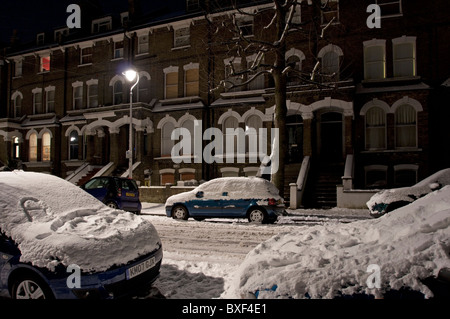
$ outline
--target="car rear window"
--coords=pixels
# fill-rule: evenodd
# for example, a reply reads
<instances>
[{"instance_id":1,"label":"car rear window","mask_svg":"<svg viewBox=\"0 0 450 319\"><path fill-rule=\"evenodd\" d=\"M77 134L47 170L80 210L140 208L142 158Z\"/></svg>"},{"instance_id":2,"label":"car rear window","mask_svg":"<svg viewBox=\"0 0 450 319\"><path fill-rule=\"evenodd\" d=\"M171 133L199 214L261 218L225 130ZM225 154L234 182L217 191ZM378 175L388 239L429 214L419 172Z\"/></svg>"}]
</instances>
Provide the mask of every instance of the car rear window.
<instances>
[{"instance_id":1,"label":"car rear window","mask_svg":"<svg viewBox=\"0 0 450 319\"><path fill-rule=\"evenodd\" d=\"M138 188L136 182L134 180L124 179L120 181L122 182L121 183L122 189L132 191L137 191Z\"/></svg>"},{"instance_id":2,"label":"car rear window","mask_svg":"<svg viewBox=\"0 0 450 319\"><path fill-rule=\"evenodd\" d=\"M107 180L103 178L98 178L88 181L83 188L88 189L105 188L107 185Z\"/></svg>"}]
</instances>

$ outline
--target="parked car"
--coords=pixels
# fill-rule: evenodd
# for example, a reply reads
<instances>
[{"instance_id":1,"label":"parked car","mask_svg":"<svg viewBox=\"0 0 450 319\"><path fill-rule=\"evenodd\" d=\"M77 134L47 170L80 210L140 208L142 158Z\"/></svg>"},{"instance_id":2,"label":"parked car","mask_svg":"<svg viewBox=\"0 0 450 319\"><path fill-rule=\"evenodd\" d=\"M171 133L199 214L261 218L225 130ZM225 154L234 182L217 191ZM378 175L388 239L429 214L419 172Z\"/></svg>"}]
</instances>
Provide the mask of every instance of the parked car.
<instances>
[{"instance_id":1,"label":"parked car","mask_svg":"<svg viewBox=\"0 0 450 319\"><path fill-rule=\"evenodd\" d=\"M151 223L131 213L109 208L76 186L60 178L47 174L18 171L0 173L0 295L17 299L48 299L103 298L110 299L133 295L150 288L152 282L158 277L163 254L161 241L155 228Z\"/></svg>"},{"instance_id":2,"label":"parked car","mask_svg":"<svg viewBox=\"0 0 450 319\"><path fill-rule=\"evenodd\" d=\"M450 167L439 171L424 179L418 183L410 187L406 187L383 190L373 195L367 203L371 217L379 217L394 210L409 204L422 197L432 192L441 188L446 185L450 185Z\"/></svg>"},{"instance_id":3,"label":"parked car","mask_svg":"<svg viewBox=\"0 0 450 319\"><path fill-rule=\"evenodd\" d=\"M280 215L285 214L285 207L283 198L279 196L279 191L273 184L266 180L258 177L225 177L211 180L202 184L193 190L172 196L168 198L165 204L166 215L175 219L180 219L187 220L190 216L197 220L202 220L206 218L247 218L250 222L263 223L274 223Z\"/></svg>"},{"instance_id":4,"label":"parked car","mask_svg":"<svg viewBox=\"0 0 450 319\"><path fill-rule=\"evenodd\" d=\"M140 214L142 207L139 197L139 189L136 183L133 179L118 177L104 176L102 177L94 177L82 185L80 187L87 192L110 207L112 208L116 208Z\"/></svg>"}]
</instances>

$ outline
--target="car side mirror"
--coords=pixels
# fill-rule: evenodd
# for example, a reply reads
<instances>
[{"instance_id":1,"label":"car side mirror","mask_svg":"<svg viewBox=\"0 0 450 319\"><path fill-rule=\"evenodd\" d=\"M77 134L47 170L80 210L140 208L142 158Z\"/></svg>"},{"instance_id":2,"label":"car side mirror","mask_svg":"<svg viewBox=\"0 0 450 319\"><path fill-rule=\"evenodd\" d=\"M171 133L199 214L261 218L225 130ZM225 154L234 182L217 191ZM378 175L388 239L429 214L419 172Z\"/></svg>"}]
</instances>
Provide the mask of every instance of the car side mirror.
<instances>
[{"instance_id":1,"label":"car side mirror","mask_svg":"<svg viewBox=\"0 0 450 319\"><path fill-rule=\"evenodd\" d=\"M196 194L196 198L203 198L204 194L204 192L202 191L198 191Z\"/></svg>"}]
</instances>

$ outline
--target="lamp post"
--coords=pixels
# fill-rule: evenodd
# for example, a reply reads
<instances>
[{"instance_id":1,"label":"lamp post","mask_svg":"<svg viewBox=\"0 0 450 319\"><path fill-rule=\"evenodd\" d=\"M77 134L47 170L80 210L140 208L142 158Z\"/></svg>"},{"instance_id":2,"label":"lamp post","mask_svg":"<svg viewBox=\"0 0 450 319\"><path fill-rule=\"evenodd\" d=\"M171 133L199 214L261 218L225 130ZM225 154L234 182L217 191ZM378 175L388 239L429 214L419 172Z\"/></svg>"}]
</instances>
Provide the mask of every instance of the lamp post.
<instances>
[{"instance_id":1,"label":"lamp post","mask_svg":"<svg viewBox=\"0 0 450 319\"><path fill-rule=\"evenodd\" d=\"M122 73L126 78L129 82L133 82L136 78L136 82L130 87L130 113L129 118L130 116L129 129L129 149L126 153L126 157L128 158L129 162L129 169L128 167L129 173L128 173L130 180L132 177L133 153L132 131L132 104L133 102L132 97L133 93L132 92L135 86L138 84L139 80L139 74L136 70L132 69L129 69Z\"/></svg>"}]
</instances>

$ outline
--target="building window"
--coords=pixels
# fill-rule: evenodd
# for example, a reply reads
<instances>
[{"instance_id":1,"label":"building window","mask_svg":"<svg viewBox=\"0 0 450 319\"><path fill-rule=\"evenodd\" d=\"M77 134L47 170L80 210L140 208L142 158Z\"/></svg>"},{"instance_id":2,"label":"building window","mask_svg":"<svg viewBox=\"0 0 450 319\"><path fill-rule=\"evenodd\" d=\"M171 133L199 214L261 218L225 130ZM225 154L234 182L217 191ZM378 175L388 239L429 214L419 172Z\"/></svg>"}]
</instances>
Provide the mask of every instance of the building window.
<instances>
[{"instance_id":1,"label":"building window","mask_svg":"<svg viewBox=\"0 0 450 319\"><path fill-rule=\"evenodd\" d=\"M387 185L387 169L388 167L384 165L370 165L364 167L365 173L365 187L368 188L379 188L386 187Z\"/></svg>"},{"instance_id":2,"label":"building window","mask_svg":"<svg viewBox=\"0 0 450 319\"><path fill-rule=\"evenodd\" d=\"M324 82L331 81L339 81L340 65L340 61L343 54L342 50L337 45L329 44L320 50L318 56L321 60L321 67L322 79Z\"/></svg>"},{"instance_id":3,"label":"building window","mask_svg":"<svg viewBox=\"0 0 450 319\"><path fill-rule=\"evenodd\" d=\"M69 160L78 160L79 144L79 138L78 133L74 130L70 133L69 142Z\"/></svg>"},{"instance_id":4,"label":"building window","mask_svg":"<svg viewBox=\"0 0 450 319\"><path fill-rule=\"evenodd\" d=\"M176 98L178 97L178 67L170 67L165 69L164 68L165 78L165 99Z\"/></svg>"},{"instance_id":5,"label":"building window","mask_svg":"<svg viewBox=\"0 0 450 319\"><path fill-rule=\"evenodd\" d=\"M136 101L147 103L149 102L149 97L150 79L150 75L146 72L140 72L140 79L137 86L137 94L133 94L133 102L138 102Z\"/></svg>"},{"instance_id":6,"label":"building window","mask_svg":"<svg viewBox=\"0 0 450 319\"><path fill-rule=\"evenodd\" d=\"M123 12L120 14L121 18L121 23L122 27L126 27L128 23L129 19L129 13L127 12Z\"/></svg>"},{"instance_id":7,"label":"building window","mask_svg":"<svg viewBox=\"0 0 450 319\"><path fill-rule=\"evenodd\" d=\"M259 144L258 138L259 134L259 129L261 129L263 124L261 118L256 115L252 115L247 118L245 125L246 143L246 152L250 153L254 153L258 152L257 148Z\"/></svg>"},{"instance_id":8,"label":"building window","mask_svg":"<svg viewBox=\"0 0 450 319\"><path fill-rule=\"evenodd\" d=\"M301 22L301 4L296 4L294 10L293 16L291 22L293 24L300 24ZM287 13L286 18L286 23L288 22L287 20L289 16Z\"/></svg>"},{"instance_id":9,"label":"building window","mask_svg":"<svg viewBox=\"0 0 450 319\"><path fill-rule=\"evenodd\" d=\"M292 70L287 72L287 85L289 86L293 85L297 85L301 83L300 73L302 69L302 61L305 60L305 56L303 52L297 49L293 48L291 48L291 49L287 51L285 57L286 61L286 65L290 67Z\"/></svg>"},{"instance_id":10,"label":"building window","mask_svg":"<svg viewBox=\"0 0 450 319\"><path fill-rule=\"evenodd\" d=\"M19 159L20 157L20 139L17 137L13 137L13 142L12 157L15 159Z\"/></svg>"},{"instance_id":11,"label":"building window","mask_svg":"<svg viewBox=\"0 0 450 319\"><path fill-rule=\"evenodd\" d=\"M171 140L171 135L175 127L173 123L169 122L168 122L163 125L161 132L161 156L166 157L172 156L171 155L171 151L174 145L174 142L175 141Z\"/></svg>"},{"instance_id":12,"label":"building window","mask_svg":"<svg viewBox=\"0 0 450 319\"><path fill-rule=\"evenodd\" d=\"M417 112L415 108L410 105L405 104L398 107L395 112L396 138L396 148L413 148L417 147Z\"/></svg>"},{"instance_id":13,"label":"building window","mask_svg":"<svg viewBox=\"0 0 450 319\"><path fill-rule=\"evenodd\" d=\"M107 17L105 18L99 19L92 21L92 33L99 33L103 32L110 31L112 27L112 22L111 17Z\"/></svg>"},{"instance_id":14,"label":"building window","mask_svg":"<svg viewBox=\"0 0 450 319\"><path fill-rule=\"evenodd\" d=\"M386 116L385 112L382 108L378 107L372 107L365 113L366 133L366 150L375 150L386 149Z\"/></svg>"},{"instance_id":15,"label":"building window","mask_svg":"<svg viewBox=\"0 0 450 319\"><path fill-rule=\"evenodd\" d=\"M36 114L42 114L43 112L43 103L42 99L43 99L42 93L42 89L36 88L38 89L34 89L32 93L33 93L33 113Z\"/></svg>"},{"instance_id":16,"label":"building window","mask_svg":"<svg viewBox=\"0 0 450 319\"><path fill-rule=\"evenodd\" d=\"M122 104L123 100L123 86L121 81L116 81L113 86L113 104L115 105Z\"/></svg>"},{"instance_id":17,"label":"building window","mask_svg":"<svg viewBox=\"0 0 450 319\"><path fill-rule=\"evenodd\" d=\"M339 0L321 0L322 5L321 10L321 23L323 24L327 24L333 21L332 23L336 23L339 22Z\"/></svg>"},{"instance_id":18,"label":"building window","mask_svg":"<svg viewBox=\"0 0 450 319\"><path fill-rule=\"evenodd\" d=\"M79 110L83 108L83 86L81 82L77 82L73 84L73 109L75 110Z\"/></svg>"},{"instance_id":19,"label":"building window","mask_svg":"<svg viewBox=\"0 0 450 319\"><path fill-rule=\"evenodd\" d=\"M48 56L44 56L40 57L40 72L49 72L50 70L50 55L46 55Z\"/></svg>"},{"instance_id":20,"label":"building window","mask_svg":"<svg viewBox=\"0 0 450 319\"><path fill-rule=\"evenodd\" d=\"M12 97L13 109L13 115L14 117L18 117L22 116L22 103L23 97L21 93L19 92L15 92Z\"/></svg>"},{"instance_id":21,"label":"building window","mask_svg":"<svg viewBox=\"0 0 450 319\"><path fill-rule=\"evenodd\" d=\"M21 60L15 60L14 67L14 77L18 77L22 76L23 68L23 60L19 59Z\"/></svg>"},{"instance_id":22,"label":"building window","mask_svg":"<svg viewBox=\"0 0 450 319\"><path fill-rule=\"evenodd\" d=\"M37 33L36 39L36 43L38 46L43 45L44 45L45 41L45 33L39 33L38 35Z\"/></svg>"},{"instance_id":23,"label":"building window","mask_svg":"<svg viewBox=\"0 0 450 319\"><path fill-rule=\"evenodd\" d=\"M58 43L61 43L64 39L65 37L69 35L69 29L67 28L62 28L64 29L55 30L54 33L54 41Z\"/></svg>"},{"instance_id":24,"label":"building window","mask_svg":"<svg viewBox=\"0 0 450 319\"><path fill-rule=\"evenodd\" d=\"M241 91L242 89L241 82L242 84L242 76L238 75L232 75L241 71L242 67L241 66L241 58L237 58L234 57L230 58L224 59L225 69L226 87L228 92L232 92Z\"/></svg>"},{"instance_id":25,"label":"building window","mask_svg":"<svg viewBox=\"0 0 450 319\"><path fill-rule=\"evenodd\" d=\"M147 35L143 35L138 37L138 54L144 54L149 52L149 36Z\"/></svg>"},{"instance_id":26,"label":"building window","mask_svg":"<svg viewBox=\"0 0 450 319\"><path fill-rule=\"evenodd\" d=\"M399 165L395 165L394 168L394 186L397 187L404 187L413 185L417 183L417 175L419 166L414 164L401 164Z\"/></svg>"},{"instance_id":27,"label":"building window","mask_svg":"<svg viewBox=\"0 0 450 319\"><path fill-rule=\"evenodd\" d=\"M121 41L114 42L114 52L113 59L119 59L123 58L124 54L124 42L123 40Z\"/></svg>"},{"instance_id":28,"label":"building window","mask_svg":"<svg viewBox=\"0 0 450 319\"><path fill-rule=\"evenodd\" d=\"M29 138L29 161L32 162L37 161L37 135L36 133L32 133Z\"/></svg>"},{"instance_id":29,"label":"building window","mask_svg":"<svg viewBox=\"0 0 450 319\"><path fill-rule=\"evenodd\" d=\"M253 64L257 58L256 54L253 55L246 58L247 62L247 68L252 70L248 73L247 80L253 79L248 84L248 90L255 90L264 89L265 85L265 79L263 74L258 75L256 78L252 78L255 76L264 69L261 67L256 67L256 69L252 68ZM260 63L257 60L256 63Z\"/></svg>"},{"instance_id":30,"label":"building window","mask_svg":"<svg viewBox=\"0 0 450 319\"><path fill-rule=\"evenodd\" d=\"M366 80L370 80L383 79L386 77L386 63L385 44L385 40L372 40L364 42L364 76Z\"/></svg>"},{"instance_id":31,"label":"building window","mask_svg":"<svg viewBox=\"0 0 450 319\"><path fill-rule=\"evenodd\" d=\"M45 89L46 93L46 111L47 113L54 112L55 110L55 87L51 86Z\"/></svg>"},{"instance_id":32,"label":"building window","mask_svg":"<svg viewBox=\"0 0 450 319\"><path fill-rule=\"evenodd\" d=\"M187 27L183 27L174 29L174 48L189 46L190 44L190 28L189 26Z\"/></svg>"},{"instance_id":33,"label":"building window","mask_svg":"<svg viewBox=\"0 0 450 319\"><path fill-rule=\"evenodd\" d=\"M393 57L394 73L394 77L401 77L416 76L416 37L409 37L403 36L403 37L392 40L393 44Z\"/></svg>"},{"instance_id":34,"label":"building window","mask_svg":"<svg viewBox=\"0 0 450 319\"><path fill-rule=\"evenodd\" d=\"M381 11L381 17L390 17L402 15L402 1L400 0L376 0L376 5L377 3L380 7Z\"/></svg>"},{"instance_id":35,"label":"building window","mask_svg":"<svg viewBox=\"0 0 450 319\"><path fill-rule=\"evenodd\" d=\"M93 84L88 86L88 106L89 108L93 108L98 107L98 86L97 84Z\"/></svg>"},{"instance_id":36,"label":"building window","mask_svg":"<svg viewBox=\"0 0 450 319\"><path fill-rule=\"evenodd\" d=\"M160 184L162 185L171 184L169 185L174 185L175 183L175 169L163 169L159 171L160 177Z\"/></svg>"},{"instance_id":37,"label":"building window","mask_svg":"<svg viewBox=\"0 0 450 319\"><path fill-rule=\"evenodd\" d=\"M190 64L184 67L185 73L185 96L198 96L199 94L199 72L198 63L194 64Z\"/></svg>"},{"instance_id":38,"label":"building window","mask_svg":"<svg viewBox=\"0 0 450 319\"><path fill-rule=\"evenodd\" d=\"M223 153L226 154L230 151L234 153L234 154L237 152L238 148L238 137L236 133L236 130L239 126L238 119L233 116L229 116L224 120L223 125L224 138L223 143ZM227 140L233 140L234 148L230 150L227 149L227 144L228 146Z\"/></svg>"},{"instance_id":39,"label":"building window","mask_svg":"<svg viewBox=\"0 0 450 319\"><path fill-rule=\"evenodd\" d=\"M239 30L240 36L246 37L249 36L253 36L254 32L253 29L253 17L251 16L241 16L236 18L236 23Z\"/></svg>"},{"instance_id":40,"label":"building window","mask_svg":"<svg viewBox=\"0 0 450 319\"><path fill-rule=\"evenodd\" d=\"M42 161L50 161L51 157L51 137L50 133L47 132L43 134L42 139Z\"/></svg>"},{"instance_id":41,"label":"building window","mask_svg":"<svg viewBox=\"0 0 450 319\"><path fill-rule=\"evenodd\" d=\"M80 65L88 64L92 64L92 56L93 48L91 47L85 47L87 48L82 48L80 54Z\"/></svg>"}]
</instances>

